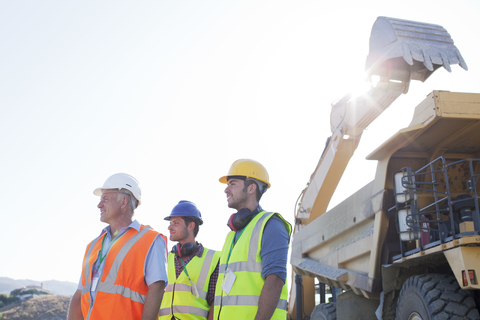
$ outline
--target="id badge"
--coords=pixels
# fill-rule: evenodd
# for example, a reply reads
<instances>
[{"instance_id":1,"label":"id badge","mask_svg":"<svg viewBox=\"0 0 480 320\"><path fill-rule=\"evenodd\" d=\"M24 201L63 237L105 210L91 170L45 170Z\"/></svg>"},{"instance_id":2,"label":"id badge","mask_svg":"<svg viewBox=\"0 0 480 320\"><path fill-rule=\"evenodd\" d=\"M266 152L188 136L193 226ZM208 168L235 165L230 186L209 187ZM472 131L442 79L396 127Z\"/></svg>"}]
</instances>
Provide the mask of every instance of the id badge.
<instances>
[{"instance_id":1,"label":"id badge","mask_svg":"<svg viewBox=\"0 0 480 320\"><path fill-rule=\"evenodd\" d=\"M97 285L98 285L99 277L97 276L95 277L93 277L92 282L91 291L96 291Z\"/></svg>"},{"instance_id":2,"label":"id badge","mask_svg":"<svg viewBox=\"0 0 480 320\"><path fill-rule=\"evenodd\" d=\"M222 284L222 288L224 292L228 295L230 293L231 289L232 288L235 281L236 277L235 273L228 267L225 273Z\"/></svg>"},{"instance_id":3,"label":"id badge","mask_svg":"<svg viewBox=\"0 0 480 320\"><path fill-rule=\"evenodd\" d=\"M197 300L199 297L199 295L198 290L195 284L191 279L190 281L192 290L191 288L191 290L192 294L196 297Z\"/></svg>"}]
</instances>

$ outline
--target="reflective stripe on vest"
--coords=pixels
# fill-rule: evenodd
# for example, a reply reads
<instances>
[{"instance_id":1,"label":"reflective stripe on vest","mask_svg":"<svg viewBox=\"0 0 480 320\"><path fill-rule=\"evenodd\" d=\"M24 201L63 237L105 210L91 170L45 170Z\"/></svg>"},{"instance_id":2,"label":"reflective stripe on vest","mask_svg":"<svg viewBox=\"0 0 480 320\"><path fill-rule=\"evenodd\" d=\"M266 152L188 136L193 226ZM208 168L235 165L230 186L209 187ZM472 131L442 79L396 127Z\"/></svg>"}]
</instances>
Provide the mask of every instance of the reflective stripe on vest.
<instances>
[{"instance_id":1,"label":"reflective stripe on vest","mask_svg":"<svg viewBox=\"0 0 480 320\"><path fill-rule=\"evenodd\" d=\"M192 293L193 291L192 287L191 285L178 283L179 284L168 284L166 290L165 288L165 292L187 292ZM198 288L198 284L197 286L197 291L199 295L199 298L205 299L206 300L208 292L202 291L204 290L199 291Z\"/></svg>"},{"instance_id":2,"label":"reflective stripe on vest","mask_svg":"<svg viewBox=\"0 0 480 320\"><path fill-rule=\"evenodd\" d=\"M236 277L235 281L228 295L223 291L222 286L228 255L235 236L235 232L231 232L227 237L222 252L219 280L217 282L215 302L215 319L236 319L241 315L242 319L253 318L257 312L260 295L265 281L262 277L261 273L263 266L260 254L261 244L264 228L269 219L275 215L283 221L290 237L291 234L291 226L279 214L263 211L253 218L249 225L246 226L242 236L238 239L232 252L228 264L228 268L235 273ZM281 296L273 315L271 319L285 319L286 315L288 292L286 282L282 288Z\"/></svg>"},{"instance_id":3,"label":"reflective stripe on vest","mask_svg":"<svg viewBox=\"0 0 480 320\"><path fill-rule=\"evenodd\" d=\"M161 308L160 311L160 318L158 319L162 319L162 316L167 316L166 320L167 319L171 319L171 312L172 310L175 315L181 314L183 320L185 317L185 315L190 315L190 318L196 318L200 317L206 319L208 316L209 310L207 310L190 306L174 305L171 307L165 308ZM198 316L199 317L194 317L194 316Z\"/></svg>"},{"instance_id":4,"label":"reflective stripe on vest","mask_svg":"<svg viewBox=\"0 0 480 320\"><path fill-rule=\"evenodd\" d=\"M85 255L82 279L84 286L81 299L83 316L87 319L102 319L111 315L118 318L118 314L130 314L131 319L140 319L148 288L144 281L144 275L145 261L148 253L156 238L159 234L151 229L151 227L141 225L140 231L130 228L113 244L106 256L104 266L97 285L95 298L93 302L90 295L92 271L93 266L98 257L104 233L90 244ZM166 237L160 236L166 241ZM98 304L98 308L94 307Z\"/></svg>"},{"instance_id":5,"label":"reflective stripe on vest","mask_svg":"<svg viewBox=\"0 0 480 320\"><path fill-rule=\"evenodd\" d=\"M220 257L220 253L205 248L202 257L194 256L190 262L186 265L190 278L195 284L199 297L197 300L193 294L193 289L184 271L183 270L177 279L175 269L174 254L169 254L168 271L169 283L166 288L162 301L160 312L160 319L171 319L172 315L184 319L207 319L210 308L207 300L210 277L217 265Z\"/></svg>"},{"instance_id":6,"label":"reflective stripe on vest","mask_svg":"<svg viewBox=\"0 0 480 320\"><path fill-rule=\"evenodd\" d=\"M237 295L235 296L226 296L222 297L218 296L215 297L215 305L219 304L221 299L223 301L223 305L241 305L258 306L259 300L259 296L249 295ZM281 309L286 309L288 304L287 300L283 299L280 299L278 303L276 308Z\"/></svg>"}]
</instances>

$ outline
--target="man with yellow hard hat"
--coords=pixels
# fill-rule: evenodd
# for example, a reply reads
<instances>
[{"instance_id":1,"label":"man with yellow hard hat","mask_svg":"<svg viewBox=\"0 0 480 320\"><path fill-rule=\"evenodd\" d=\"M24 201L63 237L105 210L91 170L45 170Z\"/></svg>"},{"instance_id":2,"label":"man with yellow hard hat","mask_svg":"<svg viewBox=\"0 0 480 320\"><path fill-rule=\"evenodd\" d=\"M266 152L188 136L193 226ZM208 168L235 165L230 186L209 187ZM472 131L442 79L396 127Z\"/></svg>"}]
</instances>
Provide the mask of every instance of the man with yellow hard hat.
<instances>
[{"instance_id":1,"label":"man with yellow hard hat","mask_svg":"<svg viewBox=\"0 0 480 320\"><path fill-rule=\"evenodd\" d=\"M233 163L227 175L220 178L219 182L228 184L224 191L227 197L228 207L237 210L229 219L228 224L232 231L228 234L222 250L219 273L215 294L214 319L282 319L286 319L287 300L286 267L289 243L291 232L291 225L278 213L265 211L260 207L259 202L263 194L270 186L268 173L264 166L256 161L248 159L240 159Z\"/></svg>"}]
</instances>

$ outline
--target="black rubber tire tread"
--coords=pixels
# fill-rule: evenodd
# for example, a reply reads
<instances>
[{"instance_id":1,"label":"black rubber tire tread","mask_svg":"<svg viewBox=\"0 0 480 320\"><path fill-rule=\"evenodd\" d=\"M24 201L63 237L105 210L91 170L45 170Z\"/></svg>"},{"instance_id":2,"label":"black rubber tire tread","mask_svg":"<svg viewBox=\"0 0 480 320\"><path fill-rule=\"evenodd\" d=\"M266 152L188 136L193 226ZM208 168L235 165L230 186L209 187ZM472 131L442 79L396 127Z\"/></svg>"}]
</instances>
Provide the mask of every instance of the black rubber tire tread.
<instances>
[{"instance_id":1,"label":"black rubber tire tread","mask_svg":"<svg viewBox=\"0 0 480 320\"><path fill-rule=\"evenodd\" d=\"M424 320L454 320L459 319L476 320L480 320L479 310L477 310L474 298L470 291L461 289L453 275L433 274L411 276L403 285L399 295L396 312L396 320L406 320L413 311L418 312Z\"/></svg>"},{"instance_id":2,"label":"black rubber tire tread","mask_svg":"<svg viewBox=\"0 0 480 320\"><path fill-rule=\"evenodd\" d=\"M310 320L335 320L337 319L336 314L336 304L334 303L324 303L316 306L313 311L311 315Z\"/></svg>"}]
</instances>

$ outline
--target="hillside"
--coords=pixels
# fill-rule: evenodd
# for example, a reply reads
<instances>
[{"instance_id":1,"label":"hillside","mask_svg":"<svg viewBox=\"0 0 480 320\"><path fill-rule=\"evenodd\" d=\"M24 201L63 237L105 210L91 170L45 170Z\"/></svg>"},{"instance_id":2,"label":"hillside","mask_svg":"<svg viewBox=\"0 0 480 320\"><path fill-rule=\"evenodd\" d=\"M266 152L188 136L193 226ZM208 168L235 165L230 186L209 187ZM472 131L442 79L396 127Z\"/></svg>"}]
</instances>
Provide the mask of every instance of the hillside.
<instances>
[{"instance_id":1,"label":"hillside","mask_svg":"<svg viewBox=\"0 0 480 320\"><path fill-rule=\"evenodd\" d=\"M59 295L72 296L76 289L78 284L72 282L52 280L44 281L39 281L24 279L20 280L16 280L11 278L5 277L0 277L0 293L9 294L12 290L20 288L31 285L40 286L43 282L43 288L47 289L53 294Z\"/></svg>"},{"instance_id":2,"label":"hillside","mask_svg":"<svg viewBox=\"0 0 480 320\"><path fill-rule=\"evenodd\" d=\"M0 320L7 320L62 320L66 319L69 301L70 301L70 297L53 295L48 295L44 296L41 296L30 299L21 303L16 303L8 305L3 308L0 308Z\"/></svg>"}]
</instances>

